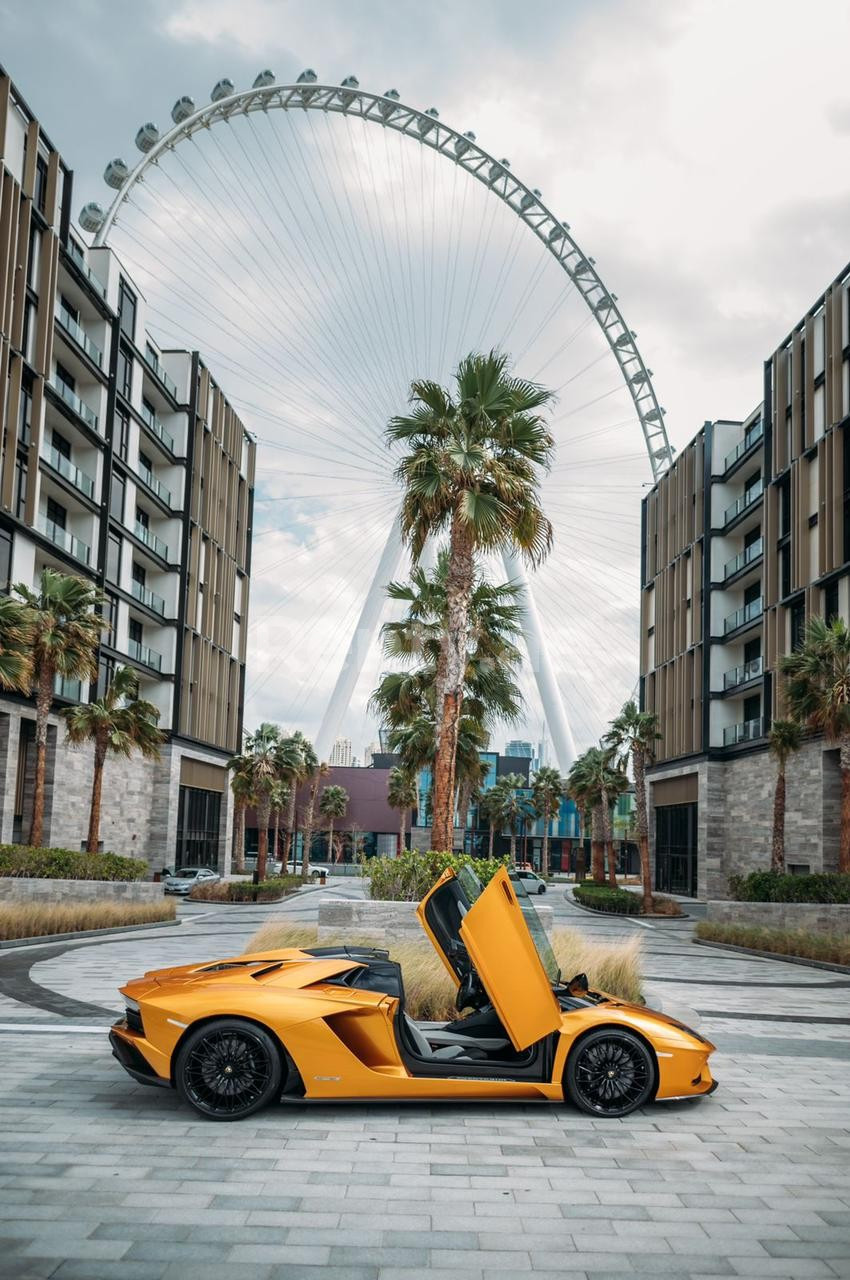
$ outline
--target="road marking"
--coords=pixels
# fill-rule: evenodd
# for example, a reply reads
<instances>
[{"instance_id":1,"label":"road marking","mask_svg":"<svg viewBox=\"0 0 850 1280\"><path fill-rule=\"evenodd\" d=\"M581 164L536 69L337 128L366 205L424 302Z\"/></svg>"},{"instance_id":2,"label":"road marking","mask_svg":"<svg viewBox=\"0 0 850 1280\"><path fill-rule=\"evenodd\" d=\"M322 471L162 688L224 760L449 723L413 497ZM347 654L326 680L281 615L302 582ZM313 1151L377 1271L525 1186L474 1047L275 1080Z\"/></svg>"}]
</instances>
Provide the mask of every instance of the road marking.
<instances>
[{"instance_id":1,"label":"road marking","mask_svg":"<svg viewBox=\"0 0 850 1280\"><path fill-rule=\"evenodd\" d=\"M63 1034L67 1033L104 1035L108 1031L111 1024L105 1024L101 1026L62 1025L48 1024L12 1024L0 1023L0 1032L30 1032Z\"/></svg>"},{"instance_id":2,"label":"road marking","mask_svg":"<svg viewBox=\"0 0 850 1280\"><path fill-rule=\"evenodd\" d=\"M631 919L630 922L645 928L654 929L656 926L648 922L635 919Z\"/></svg>"}]
</instances>

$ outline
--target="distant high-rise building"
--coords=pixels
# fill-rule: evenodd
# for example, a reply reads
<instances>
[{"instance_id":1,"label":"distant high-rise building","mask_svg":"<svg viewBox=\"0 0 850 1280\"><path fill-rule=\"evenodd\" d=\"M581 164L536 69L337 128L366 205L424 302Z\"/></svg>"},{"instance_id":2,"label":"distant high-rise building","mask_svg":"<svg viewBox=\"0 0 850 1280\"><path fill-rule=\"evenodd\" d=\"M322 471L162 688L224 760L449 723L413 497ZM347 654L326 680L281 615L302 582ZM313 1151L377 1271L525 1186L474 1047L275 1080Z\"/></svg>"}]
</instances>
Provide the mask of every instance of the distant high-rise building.
<instances>
[{"instance_id":1,"label":"distant high-rise building","mask_svg":"<svg viewBox=\"0 0 850 1280\"><path fill-rule=\"evenodd\" d=\"M351 740L347 738L337 738L331 752L329 763L333 766L344 767L350 767L352 764L352 747Z\"/></svg>"},{"instance_id":2,"label":"distant high-rise building","mask_svg":"<svg viewBox=\"0 0 850 1280\"><path fill-rule=\"evenodd\" d=\"M378 742L372 741L364 747L364 767L371 767L372 761L374 755L380 754L381 748Z\"/></svg>"},{"instance_id":3,"label":"distant high-rise building","mask_svg":"<svg viewBox=\"0 0 850 1280\"><path fill-rule=\"evenodd\" d=\"M534 751L531 742L522 740L511 740L506 745L504 755L511 757L515 757L534 758Z\"/></svg>"}]
</instances>

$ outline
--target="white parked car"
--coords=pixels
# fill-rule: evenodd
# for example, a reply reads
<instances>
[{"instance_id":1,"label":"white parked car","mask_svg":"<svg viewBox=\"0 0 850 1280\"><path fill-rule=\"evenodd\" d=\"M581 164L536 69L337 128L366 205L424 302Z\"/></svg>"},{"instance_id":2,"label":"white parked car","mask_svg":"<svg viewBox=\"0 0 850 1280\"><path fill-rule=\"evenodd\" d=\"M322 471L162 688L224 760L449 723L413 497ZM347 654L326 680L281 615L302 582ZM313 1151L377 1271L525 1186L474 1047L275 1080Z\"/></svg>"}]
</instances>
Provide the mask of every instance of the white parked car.
<instances>
[{"instance_id":1,"label":"white parked car","mask_svg":"<svg viewBox=\"0 0 850 1280\"><path fill-rule=\"evenodd\" d=\"M547 886L545 880L537 873L532 870L524 869L514 869L509 872L510 878L514 881L522 884L527 894L542 894L546 892Z\"/></svg>"},{"instance_id":2,"label":"white parked car","mask_svg":"<svg viewBox=\"0 0 850 1280\"><path fill-rule=\"evenodd\" d=\"M220 880L218 873L208 867L184 867L177 870L173 875L169 875L164 881L164 893L169 894L188 895L195 886L202 883L211 883Z\"/></svg>"}]
</instances>

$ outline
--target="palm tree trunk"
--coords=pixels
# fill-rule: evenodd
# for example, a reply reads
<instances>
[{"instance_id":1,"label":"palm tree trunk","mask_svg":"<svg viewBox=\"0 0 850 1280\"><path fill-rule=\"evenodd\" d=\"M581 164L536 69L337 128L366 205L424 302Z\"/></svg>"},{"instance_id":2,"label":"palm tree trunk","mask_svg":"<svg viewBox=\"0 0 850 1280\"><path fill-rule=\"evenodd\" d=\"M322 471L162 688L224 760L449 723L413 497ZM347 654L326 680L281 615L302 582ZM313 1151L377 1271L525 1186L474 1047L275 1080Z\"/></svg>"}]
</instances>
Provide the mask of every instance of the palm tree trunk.
<instances>
[{"instance_id":1,"label":"palm tree trunk","mask_svg":"<svg viewBox=\"0 0 850 1280\"><path fill-rule=\"evenodd\" d=\"M94 853L98 851L101 810L103 773L107 749L107 744L96 740L94 754L91 801L87 845L88 851Z\"/></svg>"},{"instance_id":2,"label":"palm tree trunk","mask_svg":"<svg viewBox=\"0 0 850 1280\"><path fill-rule=\"evenodd\" d=\"M602 822L601 817L601 805L595 805L592 811L591 822L591 847L592 877L595 883L605 884L604 855L604 843L601 837Z\"/></svg>"},{"instance_id":3,"label":"palm tree trunk","mask_svg":"<svg viewBox=\"0 0 850 1280\"><path fill-rule=\"evenodd\" d=\"M37 683L36 712L36 759L33 801L33 814L29 842L31 847L41 847L43 839L48 719L53 697L53 670L44 664L39 671Z\"/></svg>"},{"instance_id":4,"label":"palm tree trunk","mask_svg":"<svg viewBox=\"0 0 850 1280\"><path fill-rule=\"evenodd\" d=\"M259 882L265 880L266 874L268 851L268 829L270 817L270 806L268 794L261 793L257 800L258 838L257 873Z\"/></svg>"},{"instance_id":5,"label":"palm tree trunk","mask_svg":"<svg viewBox=\"0 0 850 1280\"><path fill-rule=\"evenodd\" d=\"M544 807L543 819L544 823L544 827L541 860L541 874L548 875L549 860L548 857L549 835L549 805L547 801Z\"/></svg>"},{"instance_id":6,"label":"palm tree trunk","mask_svg":"<svg viewBox=\"0 0 850 1280\"><path fill-rule=\"evenodd\" d=\"M441 642L441 655L445 654L445 688L442 700L437 702L439 721L434 776L432 846L437 850L451 851L453 846L453 808L458 730L461 711L464 679L466 675L469 603L474 583L474 552L473 538L468 527L455 511L451 528L449 564L446 581L446 629Z\"/></svg>"},{"instance_id":7,"label":"palm tree trunk","mask_svg":"<svg viewBox=\"0 0 850 1280\"><path fill-rule=\"evenodd\" d=\"M633 765L635 780L635 789L637 813L638 839L640 855L643 907L645 913L652 912L652 884L649 845L647 801L645 773L645 759L643 750L633 749Z\"/></svg>"},{"instance_id":8,"label":"palm tree trunk","mask_svg":"<svg viewBox=\"0 0 850 1280\"><path fill-rule=\"evenodd\" d=\"M515 867L516 863L516 830L512 825L510 831L510 864Z\"/></svg>"},{"instance_id":9,"label":"palm tree trunk","mask_svg":"<svg viewBox=\"0 0 850 1280\"><path fill-rule=\"evenodd\" d=\"M850 736L841 739L839 756L841 775L841 802L840 837L838 869L841 874L850 874Z\"/></svg>"},{"instance_id":10,"label":"palm tree trunk","mask_svg":"<svg viewBox=\"0 0 850 1280\"><path fill-rule=\"evenodd\" d=\"M306 884L309 877L309 863L314 823L315 803L319 780L317 775L310 785L308 804L304 820L301 876L302 882Z\"/></svg>"},{"instance_id":11,"label":"palm tree trunk","mask_svg":"<svg viewBox=\"0 0 850 1280\"><path fill-rule=\"evenodd\" d=\"M495 824L491 821L489 832L489 844L488 855L491 860L494 855Z\"/></svg>"},{"instance_id":12,"label":"palm tree trunk","mask_svg":"<svg viewBox=\"0 0 850 1280\"><path fill-rule=\"evenodd\" d=\"M235 868L236 874L245 874L245 832L246 804L237 802L234 813L234 842Z\"/></svg>"},{"instance_id":13,"label":"palm tree trunk","mask_svg":"<svg viewBox=\"0 0 850 1280\"><path fill-rule=\"evenodd\" d=\"M406 820L407 812L403 807L400 812L400 827L398 856L401 856L405 852Z\"/></svg>"},{"instance_id":14,"label":"palm tree trunk","mask_svg":"<svg viewBox=\"0 0 850 1280\"><path fill-rule=\"evenodd\" d=\"M784 761L779 761L774 800L773 827L771 861L771 872L782 875L785 871L785 819L786 797L786 779Z\"/></svg>"},{"instance_id":15,"label":"palm tree trunk","mask_svg":"<svg viewBox=\"0 0 850 1280\"><path fill-rule=\"evenodd\" d=\"M617 888L617 883L614 862L614 852L611 825L611 812L607 789L602 787L602 811L603 839L608 861L608 883L613 888Z\"/></svg>"},{"instance_id":16,"label":"palm tree trunk","mask_svg":"<svg viewBox=\"0 0 850 1280\"><path fill-rule=\"evenodd\" d=\"M334 823L333 818L329 819L328 832L328 861L329 865L336 862L336 859L334 851L333 838Z\"/></svg>"},{"instance_id":17,"label":"palm tree trunk","mask_svg":"<svg viewBox=\"0 0 850 1280\"><path fill-rule=\"evenodd\" d=\"M297 779L293 778L291 792L287 808L287 817L285 827L284 849L283 862L288 865L292 843L295 824L296 801L297 795Z\"/></svg>"},{"instance_id":18,"label":"palm tree trunk","mask_svg":"<svg viewBox=\"0 0 850 1280\"><path fill-rule=\"evenodd\" d=\"M275 809L274 817L273 838L273 860L277 860L278 858L279 827L280 817L280 809Z\"/></svg>"}]
</instances>

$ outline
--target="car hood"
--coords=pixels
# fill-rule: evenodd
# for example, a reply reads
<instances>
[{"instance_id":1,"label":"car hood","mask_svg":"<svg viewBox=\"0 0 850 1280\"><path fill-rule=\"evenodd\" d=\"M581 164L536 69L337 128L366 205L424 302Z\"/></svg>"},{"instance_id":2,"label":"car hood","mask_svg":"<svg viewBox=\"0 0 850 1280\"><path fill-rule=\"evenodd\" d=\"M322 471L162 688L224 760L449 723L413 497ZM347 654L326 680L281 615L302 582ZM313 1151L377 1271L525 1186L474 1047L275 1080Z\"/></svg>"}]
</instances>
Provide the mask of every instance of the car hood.
<instances>
[{"instance_id":1,"label":"car hood","mask_svg":"<svg viewBox=\"0 0 850 1280\"><path fill-rule=\"evenodd\" d=\"M150 971L120 988L123 994L137 1000L155 992L159 993L167 989L195 988L199 986L242 986L259 982L277 985L291 989L305 988L358 966L362 963L348 955L315 957L296 949L286 949L240 956Z\"/></svg>"}]
</instances>

